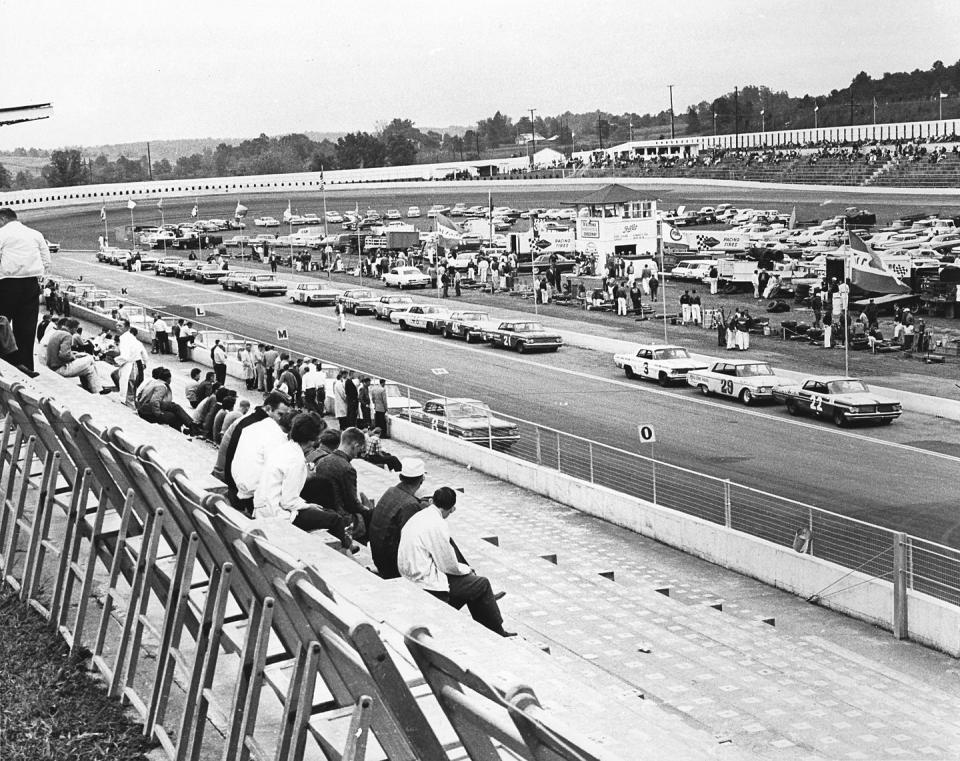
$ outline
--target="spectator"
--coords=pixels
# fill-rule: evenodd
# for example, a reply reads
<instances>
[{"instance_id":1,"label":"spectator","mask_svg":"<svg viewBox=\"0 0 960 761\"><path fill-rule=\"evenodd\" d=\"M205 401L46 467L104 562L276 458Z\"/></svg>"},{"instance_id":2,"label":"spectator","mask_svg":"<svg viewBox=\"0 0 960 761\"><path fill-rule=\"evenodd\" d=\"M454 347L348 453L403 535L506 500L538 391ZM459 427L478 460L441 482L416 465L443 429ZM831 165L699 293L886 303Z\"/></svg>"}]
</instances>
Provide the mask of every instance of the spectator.
<instances>
[{"instance_id":1,"label":"spectator","mask_svg":"<svg viewBox=\"0 0 960 761\"><path fill-rule=\"evenodd\" d=\"M251 517L253 508L253 495L261 476L266 452L286 439L283 426L288 424L290 415L289 398L278 392L271 392L265 396L263 404L252 413L233 424L231 438L222 445L225 449L223 465L224 479L228 486L228 497L235 508Z\"/></svg>"},{"instance_id":2,"label":"spectator","mask_svg":"<svg viewBox=\"0 0 960 761\"><path fill-rule=\"evenodd\" d=\"M134 400L135 391L143 377L147 362L147 353L138 338L138 332L136 328L130 327L129 322L125 320L121 323L121 332L118 341L118 347L119 353L117 359L119 367L117 374L117 386L120 392L122 401L128 403Z\"/></svg>"},{"instance_id":3,"label":"spectator","mask_svg":"<svg viewBox=\"0 0 960 761\"><path fill-rule=\"evenodd\" d=\"M222 438L223 428L228 415L234 410L237 402L237 398L235 394L229 394L223 398L219 408L213 418L212 430L210 439L215 443L219 443Z\"/></svg>"},{"instance_id":4,"label":"spectator","mask_svg":"<svg viewBox=\"0 0 960 761\"><path fill-rule=\"evenodd\" d=\"M633 311L638 317L642 317L642 291L636 279L634 280L631 285L629 293L631 299Z\"/></svg>"},{"instance_id":5,"label":"spectator","mask_svg":"<svg viewBox=\"0 0 960 761\"><path fill-rule=\"evenodd\" d=\"M275 365L279 358L279 353L273 346L266 346L263 356L265 380L263 390L266 392L273 390L275 381Z\"/></svg>"},{"instance_id":6,"label":"spectator","mask_svg":"<svg viewBox=\"0 0 960 761\"><path fill-rule=\"evenodd\" d=\"M202 383L200 379L202 371L198 368L193 368L190 372L190 380L185 389L185 394L187 401L191 407L195 409L201 400L199 397L200 389Z\"/></svg>"},{"instance_id":7,"label":"spectator","mask_svg":"<svg viewBox=\"0 0 960 761\"><path fill-rule=\"evenodd\" d=\"M387 431L387 422L388 402L386 390L386 380L381 378L376 386L371 387L369 394L374 416L374 426L379 428L384 437L389 437Z\"/></svg>"},{"instance_id":8,"label":"spectator","mask_svg":"<svg viewBox=\"0 0 960 761\"><path fill-rule=\"evenodd\" d=\"M342 432L339 445L333 453L317 461L312 476L308 479L302 495L310 502L335 511L353 520L353 536L360 541L364 541L373 503L362 493L358 494L356 470L350 461L364 454L366 441L363 433L358 428L350 427Z\"/></svg>"},{"instance_id":9,"label":"spectator","mask_svg":"<svg viewBox=\"0 0 960 761\"><path fill-rule=\"evenodd\" d=\"M348 408L346 390L346 371L341 370L337 375L336 379L333 384L334 415L337 419L341 431L348 429Z\"/></svg>"},{"instance_id":10,"label":"spectator","mask_svg":"<svg viewBox=\"0 0 960 761\"><path fill-rule=\"evenodd\" d=\"M402 528L398 551L397 564L401 575L458 610L466 604L474 620L503 637L516 635L503 629L503 620L488 578L479 575L459 557L445 520L456 510L456 493L450 487L442 487L434 492L432 503L410 517Z\"/></svg>"},{"instance_id":11,"label":"spectator","mask_svg":"<svg viewBox=\"0 0 960 761\"><path fill-rule=\"evenodd\" d=\"M399 458L381 449L381 430L378 428L371 428L366 434L366 447L364 459L374 465L379 466L386 465L389 470L394 471L399 471L402 467Z\"/></svg>"},{"instance_id":12,"label":"spectator","mask_svg":"<svg viewBox=\"0 0 960 761\"><path fill-rule=\"evenodd\" d=\"M51 266L50 253L43 235L19 222L14 211L5 207L0 209L0 315L9 319L16 346L10 351L2 355L2 359L23 370L30 375L34 375L34 357L33 348L39 313L39 302L41 291L39 279L45 277Z\"/></svg>"},{"instance_id":13,"label":"spectator","mask_svg":"<svg viewBox=\"0 0 960 761\"><path fill-rule=\"evenodd\" d=\"M237 351L237 357L238 361L241 365L243 378L247 390L254 390L256 383L256 371L254 363L254 357L251 344L247 343Z\"/></svg>"},{"instance_id":14,"label":"spectator","mask_svg":"<svg viewBox=\"0 0 960 761\"><path fill-rule=\"evenodd\" d=\"M657 276L654 273L649 279L648 285L652 301L656 302L658 290L660 285L660 282Z\"/></svg>"},{"instance_id":15,"label":"spectator","mask_svg":"<svg viewBox=\"0 0 960 761\"><path fill-rule=\"evenodd\" d=\"M354 427L357 425L359 412L359 392L354 371L348 371L344 380L344 387L347 404L347 419L346 423L347 427Z\"/></svg>"},{"instance_id":16,"label":"spectator","mask_svg":"<svg viewBox=\"0 0 960 761\"><path fill-rule=\"evenodd\" d=\"M750 346L750 336L749 331L751 320L748 310L744 309L739 311L736 321L736 344L738 349L742 351L748 350Z\"/></svg>"},{"instance_id":17,"label":"spectator","mask_svg":"<svg viewBox=\"0 0 960 761\"><path fill-rule=\"evenodd\" d=\"M216 339L210 354L217 383L222 386L226 384L227 358L227 354L219 339Z\"/></svg>"},{"instance_id":18,"label":"spectator","mask_svg":"<svg viewBox=\"0 0 960 761\"><path fill-rule=\"evenodd\" d=\"M300 495L309 473L305 457L307 453L317 446L323 424L321 418L315 413L307 412L298 414L292 420L287 439L273 447L266 455L259 483L254 495L254 517L259 518L285 517L295 526L305 531L327 530L340 541L343 548L355 551L359 549L349 538L347 530L349 523L340 513L310 503Z\"/></svg>"},{"instance_id":19,"label":"spectator","mask_svg":"<svg viewBox=\"0 0 960 761\"><path fill-rule=\"evenodd\" d=\"M136 396L136 409L139 416L150 423L164 424L188 434L195 434L199 430L188 413L179 405L173 402L170 383L172 375L170 369L163 367L156 367L152 372L152 378L146 381L138 388Z\"/></svg>"},{"instance_id":20,"label":"spectator","mask_svg":"<svg viewBox=\"0 0 960 761\"><path fill-rule=\"evenodd\" d=\"M307 411L314 411L322 416L325 412L325 377L321 371L320 362L311 362L305 365L306 369L301 379L304 406Z\"/></svg>"},{"instance_id":21,"label":"spectator","mask_svg":"<svg viewBox=\"0 0 960 761\"><path fill-rule=\"evenodd\" d=\"M369 533L370 547L374 563L380 576L385 579L399 578L401 574L397 566L397 556L402 530L407 521L422 508L423 504L416 495L423 483L425 476L425 468L423 460L416 458L403 459L399 475L399 483L388 488L377 503L372 513Z\"/></svg>"},{"instance_id":22,"label":"spectator","mask_svg":"<svg viewBox=\"0 0 960 761\"><path fill-rule=\"evenodd\" d=\"M703 323L701 304L701 299L696 290L693 290L690 296L690 304L691 318L694 324L695 325L699 326Z\"/></svg>"},{"instance_id":23,"label":"spectator","mask_svg":"<svg viewBox=\"0 0 960 761\"><path fill-rule=\"evenodd\" d=\"M687 324L691 319L691 311L689 290L685 290L683 294L679 298L679 302L681 310L681 319L683 324Z\"/></svg>"},{"instance_id":24,"label":"spectator","mask_svg":"<svg viewBox=\"0 0 960 761\"><path fill-rule=\"evenodd\" d=\"M219 445L222 443L226 433L236 421L248 415L250 410L250 401L243 399L238 401L232 410L227 413L221 426L220 437L215 439L215 443Z\"/></svg>"},{"instance_id":25,"label":"spectator","mask_svg":"<svg viewBox=\"0 0 960 761\"><path fill-rule=\"evenodd\" d=\"M364 430L371 428L372 424L371 415L370 377L362 377L360 380L360 386L358 390L358 401L360 418L358 427Z\"/></svg>"},{"instance_id":26,"label":"spectator","mask_svg":"<svg viewBox=\"0 0 960 761\"><path fill-rule=\"evenodd\" d=\"M61 376L68 378L79 377L83 387L91 393L109 393L111 389L104 389L94 366L94 357L89 354L83 354L73 350L73 334L79 327L79 322L73 318L66 318L61 328L57 327L50 335L47 345L46 354L47 366Z\"/></svg>"},{"instance_id":27,"label":"spectator","mask_svg":"<svg viewBox=\"0 0 960 761\"><path fill-rule=\"evenodd\" d=\"M169 340L169 328L165 320L163 320L160 314L155 314L153 326L154 336L154 353L165 354L170 353Z\"/></svg>"}]
</instances>

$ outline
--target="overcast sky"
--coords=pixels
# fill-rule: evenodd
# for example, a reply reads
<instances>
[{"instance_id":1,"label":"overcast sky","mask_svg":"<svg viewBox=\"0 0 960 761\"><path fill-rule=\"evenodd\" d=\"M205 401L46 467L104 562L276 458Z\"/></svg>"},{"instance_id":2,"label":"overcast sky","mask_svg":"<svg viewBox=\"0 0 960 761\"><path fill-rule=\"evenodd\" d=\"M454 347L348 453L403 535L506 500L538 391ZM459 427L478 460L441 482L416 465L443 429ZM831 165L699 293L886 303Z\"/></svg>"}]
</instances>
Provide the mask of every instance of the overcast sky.
<instances>
[{"instance_id":1,"label":"overcast sky","mask_svg":"<svg viewBox=\"0 0 960 761\"><path fill-rule=\"evenodd\" d=\"M473 124L499 110L517 119L533 107L539 115L596 110L645 113L668 108L667 85L673 83L676 112L745 84L763 84L795 95L824 93L845 86L861 69L876 77L885 72L928 68L936 59L951 65L960 54L960 4L954 0L785 0L778 2L603 0L428 2L369 0L333 3L326 0L163 0L0 0L4 45L1 107L52 101L55 110L49 120L0 128L0 150L23 146L54 147L196 137L248 137L308 131L370 131L394 117L410 118L421 128Z\"/></svg>"}]
</instances>

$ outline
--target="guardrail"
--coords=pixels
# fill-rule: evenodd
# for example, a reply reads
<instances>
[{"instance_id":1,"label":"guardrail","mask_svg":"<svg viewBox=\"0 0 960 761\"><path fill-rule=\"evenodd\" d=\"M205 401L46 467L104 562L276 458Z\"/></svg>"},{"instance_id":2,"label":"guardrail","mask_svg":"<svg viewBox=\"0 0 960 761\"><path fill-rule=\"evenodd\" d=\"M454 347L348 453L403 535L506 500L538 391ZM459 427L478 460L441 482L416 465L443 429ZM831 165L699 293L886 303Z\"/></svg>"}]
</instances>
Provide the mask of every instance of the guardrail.
<instances>
[{"instance_id":1,"label":"guardrail","mask_svg":"<svg viewBox=\"0 0 960 761\"><path fill-rule=\"evenodd\" d=\"M878 578L893 581L902 572L905 576L907 589L923 593L955 606L960 606L960 550L731 481L678 466L639 453L627 451L520 418L483 409L480 417L493 415L517 426L516 443L498 442L491 424L488 443L522 460L664 507L748 534ZM399 384L410 401L421 405L431 399L445 400L447 396L406 384ZM378 373L290 350L291 356L311 356L321 360L325 366L340 367L378 378ZM439 431L459 436L439 419L420 421ZM904 536L904 567L895 562L895 549ZM264 340L234 333L238 339L258 343ZM821 598L836 593L840 586L822 591ZM160 310L145 307L148 311L168 314Z\"/></svg>"}]
</instances>

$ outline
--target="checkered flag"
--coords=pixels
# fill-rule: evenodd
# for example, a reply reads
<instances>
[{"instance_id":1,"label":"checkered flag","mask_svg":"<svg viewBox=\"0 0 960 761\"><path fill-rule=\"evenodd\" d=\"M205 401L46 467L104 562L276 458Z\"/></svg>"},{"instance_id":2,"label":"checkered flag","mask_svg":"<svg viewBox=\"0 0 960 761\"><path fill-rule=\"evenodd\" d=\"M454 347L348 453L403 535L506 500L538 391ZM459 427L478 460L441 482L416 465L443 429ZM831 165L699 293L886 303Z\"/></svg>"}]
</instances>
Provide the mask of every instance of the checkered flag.
<instances>
[{"instance_id":1,"label":"checkered flag","mask_svg":"<svg viewBox=\"0 0 960 761\"><path fill-rule=\"evenodd\" d=\"M706 234L698 234L695 236L696 246L699 251L715 247L720 242L715 238Z\"/></svg>"}]
</instances>

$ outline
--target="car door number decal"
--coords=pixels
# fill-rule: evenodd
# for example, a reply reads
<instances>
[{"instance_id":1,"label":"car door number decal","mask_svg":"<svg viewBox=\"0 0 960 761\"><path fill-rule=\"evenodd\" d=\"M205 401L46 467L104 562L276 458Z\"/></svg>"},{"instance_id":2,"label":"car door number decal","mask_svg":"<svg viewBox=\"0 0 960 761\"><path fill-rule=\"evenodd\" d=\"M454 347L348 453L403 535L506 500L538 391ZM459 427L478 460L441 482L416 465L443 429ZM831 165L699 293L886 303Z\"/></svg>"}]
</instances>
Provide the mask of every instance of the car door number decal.
<instances>
[{"instance_id":1,"label":"car door number decal","mask_svg":"<svg viewBox=\"0 0 960 761\"><path fill-rule=\"evenodd\" d=\"M649 375L649 363L644 361L643 366L643 374L645 375Z\"/></svg>"},{"instance_id":2,"label":"car door number decal","mask_svg":"<svg viewBox=\"0 0 960 761\"><path fill-rule=\"evenodd\" d=\"M820 396L815 396L811 399L810 408L811 410L818 413L822 412L823 406L823 400Z\"/></svg>"},{"instance_id":3,"label":"car door number decal","mask_svg":"<svg viewBox=\"0 0 960 761\"><path fill-rule=\"evenodd\" d=\"M733 380L722 380L720 386L720 391L722 394L731 395L733 394Z\"/></svg>"}]
</instances>

